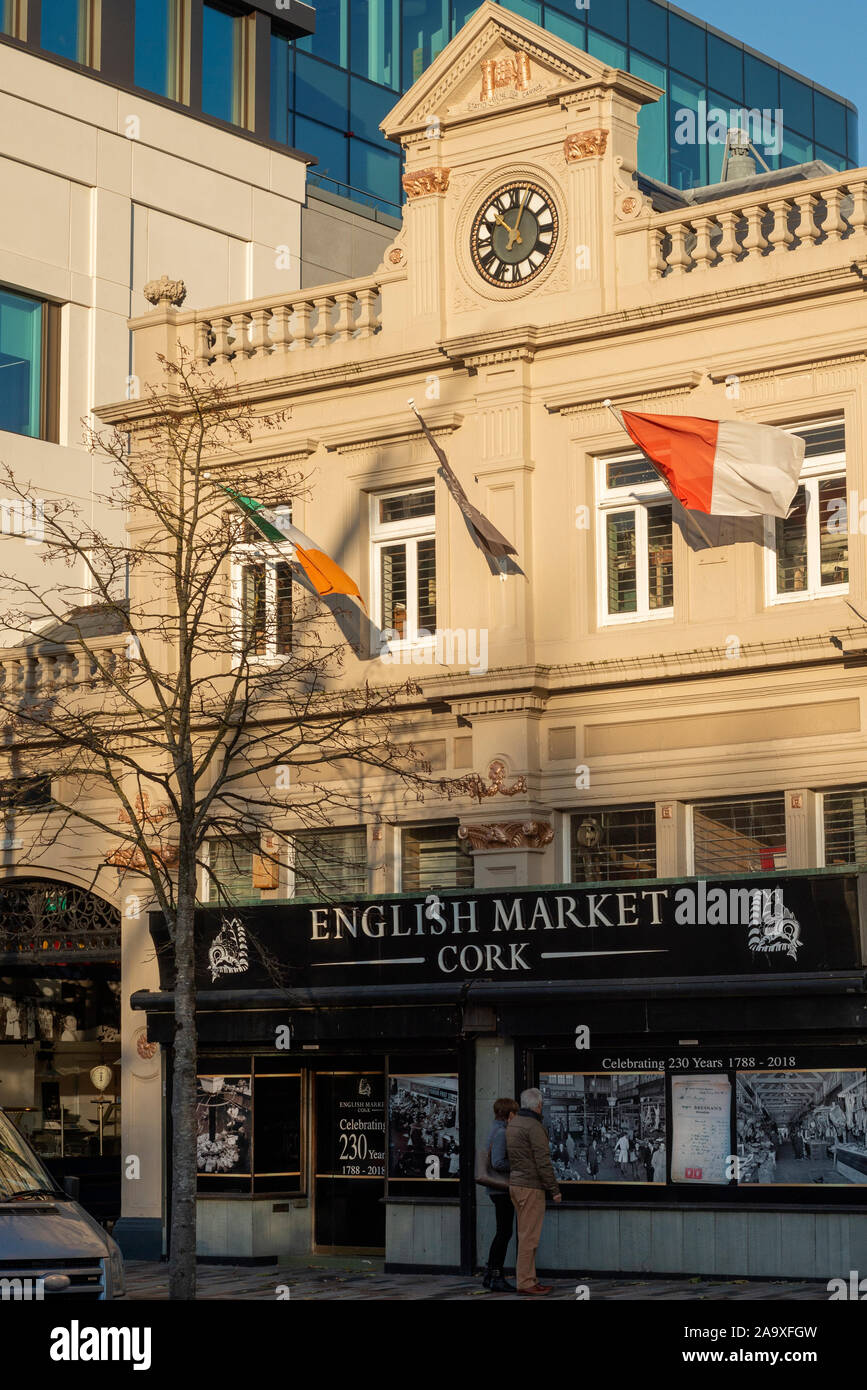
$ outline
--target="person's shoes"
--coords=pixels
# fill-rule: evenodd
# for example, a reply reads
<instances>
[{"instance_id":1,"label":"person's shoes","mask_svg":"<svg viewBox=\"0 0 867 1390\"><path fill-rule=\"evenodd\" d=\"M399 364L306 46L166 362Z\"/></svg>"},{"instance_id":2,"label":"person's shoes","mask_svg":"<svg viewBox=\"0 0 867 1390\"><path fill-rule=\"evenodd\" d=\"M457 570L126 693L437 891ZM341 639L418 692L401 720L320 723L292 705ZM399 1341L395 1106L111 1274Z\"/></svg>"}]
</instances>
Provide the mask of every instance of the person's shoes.
<instances>
[{"instance_id":1,"label":"person's shoes","mask_svg":"<svg viewBox=\"0 0 867 1390\"><path fill-rule=\"evenodd\" d=\"M502 1270L497 1269L492 1271L489 1285L490 1291L516 1293L517 1289L515 1285L507 1281L503 1274Z\"/></svg>"},{"instance_id":2,"label":"person's shoes","mask_svg":"<svg viewBox=\"0 0 867 1390\"><path fill-rule=\"evenodd\" d=\"M535 1296L546 1295L552 1292L552 1286L545 1286L538 1284L527 1289L519 1290L520 1293L525 1296Z\"/></svg>"},{"instance_id":3,"label":"person's shoes","mask_svg":"<svg viewBox=\"0 0 867 1390\"><path fill-rule=\"evenodd\" d=\"M492 1276L494 1272L489 1264L484 1273L483 1281L483 1287L490 1289L491 1287Z\"/></svg>"}]
</instances>

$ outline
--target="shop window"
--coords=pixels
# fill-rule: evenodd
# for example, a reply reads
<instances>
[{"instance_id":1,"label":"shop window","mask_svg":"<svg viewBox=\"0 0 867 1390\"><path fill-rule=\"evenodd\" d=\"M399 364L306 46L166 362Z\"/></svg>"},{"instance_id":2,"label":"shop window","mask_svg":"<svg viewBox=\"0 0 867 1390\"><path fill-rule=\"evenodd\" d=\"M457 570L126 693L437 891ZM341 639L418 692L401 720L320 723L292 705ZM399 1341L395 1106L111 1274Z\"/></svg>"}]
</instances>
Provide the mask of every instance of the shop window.
<instances>
[{"instance_id":1,"label":"shop window","mask_svg":"<svg viewBox=\"0 0 867 1390\"><path fill-rule=\"evenodd\" d=\"M326 898L356 896L368 892L367 839L366 827L356 827L313 830L297 832L292 836L294 871L294 896L299 897Z\"/></svg>"},{"instance_id":2,"label":"shop window","mask_svg":"<svg viewBox=\"0 0 867 1390\"><path fill-rule=\"evenodd\" d=\"M694 873L699 876L713 877L727 873L767 872L786 867L785 795L781 792L761 797L744 797L696 803L692 806Z\"/></svg>"},{"instance_id":3,"label":"shop window","mask_svg":"<svg viewBox=\"0 0 867 1390\"><path fill-rule=\"evenodd\" d=\"M179 75L181 40L182 8L180 0L134 0L134 82L137 87L174 100L179 100Z\"/></svg>"},{"instance_id":4,"label":"shop window","mask_svg":"<svg viewBox=\"0 0 867 1390\"><path fill-rule=\"evenodd\" d=\"M460 1143L457 1075L392 1073L389 1077L388 1112L389 1134L389 1180L396 1185L407 1182L445 1182L457 1184L459 1179Z\"/></svg>"},{"instance_id":5,"label":"shop window","mask_svg":"<svg viewBox=\"0 0 867 1390\"><path fill-rule=\"evenodd\" d=\"M638 805L620 809L604 808L572 813L570 822L571 882L578 883L654 878L656 873L655 812L653 805Z\"/></svg>"},{"instance_id":6,"label":"shop window","mask_svg":"<svg viewBox=\"0 0 867 1390\"><path fill-rule=\"evenodd\" d=\"M59 395L58 351L59 307L0 287L0 431L57 441L57 410Z\"/></svg>"},{"instance_id":7,"label":"shop window","mask_svg":"<svg viewBox=\"0 0 867 1390\"><path fill-rule=\"evenodd\" d=\"M421 892L472 887L474 882L473 863L457 834L457 821L404 828L401 833L401 889L405 892Z\"/></svg>"},{"instance_id":8,"label":"shop window","mask_svg":"<svg viewBox=\"0 0 867 1390\"><path fill-rule=\"evenodd\" d=\"M434 636L437 622L436 595L436 553L434 487L429 484L421 487L376 495L371 498L371 531L373 558L374 619L384 634L388 634L393 643L414 643Z\"/></svg>"},{"instance_id":9,"label":"shop window","mask_svg":"<svg viewBox=\"0 0 867 1390\"><path fill-rule=\"evenodd\" d=\"M293 585L290 544L280 545L265 542L256 528L245 521L239 544L234 548L232 570L234 601L238 630L237 655L247 660L251 658L277 659L290 653L292 644ZM285 506L276 510L291 520L291 507ZM285 552L286 561L279 561L278 555Z\"/></svg>"},{"instance_id":10,"label":"shop window","mask_svg":"<svg viewBox=\"0 0 867 1390\"><path fill-rule=\"evenodd\" d=\"M253 857L259 854L259 841L257 836L237 836L209 840L208 845L208 869L206 877L207 901L231 905L241 905L260 901L260 893L253 885Z\"/></svg>"},{"instance_id":11,"label":"shop window","mask_svg":"<svg viewBox=\"0 0 867 1390\"><path fill-rule=\"evenodd\" d=\"M274 1057L211 1057L201 1055L196 1104L198 1192L202 1193L241 1194L295 1192L302 1190L303 1086L301 1072L290 1065L281 1066Z\"/></svg>"},{"instance_id":12,"label":"shop window","mask_svg":"<svg viewBox=\"0 0 867 1390\"><path fill-rule=\"evenodd\" d=\"M867 865L867 787L862 786L825 792L823 797L824 845L824 861L826 866L857 865Z\"/></svg>"},{"instance_id":13,"label":"shop window","mask_svg":"<svg viewBox=\"0 0 867 1390\"><path fill-rule=\"evenodd\" d=\"M598 497L598 558L599 562L600 622L606 623L672 616L674 596L672 508L668 491L655 470L639 453L597 461Z\"/></svg>"},{"instance_id":14,"label":"shop window","mask_svg":"<svg viewBox=\"0 0 867 1390\"><path fill-rule=\"evenodd\" d=\"M94 65L93 45L94 41L92 0L41 0L40 45L43 50L83 65Z\"/></svg>"},{"instance_id":15,"label":"shop window","mask_svg":"<svg viewBox=\"0 0 867 1390\"><path fill-rule=\"evenodd\" d=\"M245 115L245 22L242 16L214 0L205 0L202 16L202 111L206 114L236 125L243 124Z\"/></svg>"},{"instance_id":16,"label":"shop window","mask_svg":"<svg viewBox=\"0 0 867 1390\"><path fill-rule=\"evenodd\" d=\"M799 486L787 518L766 519L767 588L771 602L789 602L848 592L849 567L845 435L843 421L837 421L791 431L806 440L806 452Z\"/></svg>"}]
</instances>

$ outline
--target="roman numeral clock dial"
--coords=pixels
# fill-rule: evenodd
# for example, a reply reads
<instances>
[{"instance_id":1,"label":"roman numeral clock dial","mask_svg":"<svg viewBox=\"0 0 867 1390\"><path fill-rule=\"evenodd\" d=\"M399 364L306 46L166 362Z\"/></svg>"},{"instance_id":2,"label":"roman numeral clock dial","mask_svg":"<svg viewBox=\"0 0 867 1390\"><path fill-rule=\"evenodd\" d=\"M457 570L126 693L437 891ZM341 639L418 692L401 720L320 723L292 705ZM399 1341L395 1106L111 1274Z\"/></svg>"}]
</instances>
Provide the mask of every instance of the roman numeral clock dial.
<instances>
[{"instance_id":1,"label":"roman numeral clock dial","mask_svg":"<svg viewBox=\"0 0 867 1390\"><path fill-rule=\"evenodd\" d=\"M559 220L555 205L547 192L534 182L517 180L506 184L486 200L475 217L471 233L471 254L476 270L487 283L503 289L526 284L539 274L551 258L557 243Z\"/></svg>"}]
</instances>

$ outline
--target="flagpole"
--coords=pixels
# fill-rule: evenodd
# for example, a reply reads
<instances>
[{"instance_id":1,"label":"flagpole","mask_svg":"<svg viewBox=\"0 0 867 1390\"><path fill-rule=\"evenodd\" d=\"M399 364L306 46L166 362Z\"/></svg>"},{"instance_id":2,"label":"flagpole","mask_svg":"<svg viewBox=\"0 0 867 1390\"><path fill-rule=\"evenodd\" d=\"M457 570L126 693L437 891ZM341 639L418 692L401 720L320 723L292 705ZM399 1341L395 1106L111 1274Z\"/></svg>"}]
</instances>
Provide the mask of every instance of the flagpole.
<instances>
[{"instance_id":1,"label":"flagpole","mask_svg":"<svg viewBox=\"0 0 867 1390\"><path fill-rule=\"evenodd\" d=\"M675 496L668 481L659 470L655 469L670 492L674 501L686 515L688 520L694 524L696 529L709 548L715 548L715 544L708 535L697 518L695 513L685 508L684 504ZM611 399L607 398L603 401L603 405L609 409L617 421L619 426L627 432L618 411L613 405Z\"/></svg>"}]
</instances>

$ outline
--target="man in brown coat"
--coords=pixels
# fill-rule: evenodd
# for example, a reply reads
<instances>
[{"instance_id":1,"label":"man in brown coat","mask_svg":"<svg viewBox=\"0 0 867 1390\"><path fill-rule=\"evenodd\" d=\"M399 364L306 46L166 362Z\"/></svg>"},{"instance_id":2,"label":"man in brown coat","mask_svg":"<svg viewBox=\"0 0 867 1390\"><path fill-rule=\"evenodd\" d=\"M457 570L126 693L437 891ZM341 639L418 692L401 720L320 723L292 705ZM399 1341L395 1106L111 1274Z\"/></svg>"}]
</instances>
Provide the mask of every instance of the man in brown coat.
<instances>
[{"instance_id":1,"label":"man in brown coat","mask_svg":"<svg viewBox=\"0 0 867 1390\"><path fill-rule=\"evenodd\" d=\"M543 1295L551 1292L551 1286L540 1285L536 1278L535 1253L539 1244L545 1210L545 1192L550 1191L555 1202L561 1202L561 1195L552 1164L548 1136L541 1121L542 1095L538 1089L530 1088L520 1094L521 1107L507 1128L506 1136L509 1165L509 1191L517 1216L517 1236L518 1246L516 1272L518 1292L527 1295Z\"/></svg>"}]
</instances>

